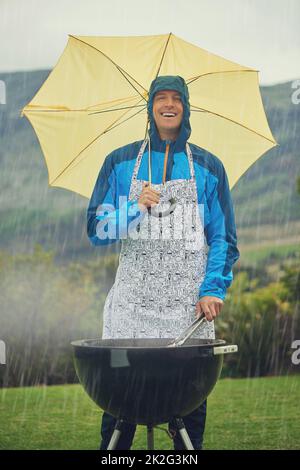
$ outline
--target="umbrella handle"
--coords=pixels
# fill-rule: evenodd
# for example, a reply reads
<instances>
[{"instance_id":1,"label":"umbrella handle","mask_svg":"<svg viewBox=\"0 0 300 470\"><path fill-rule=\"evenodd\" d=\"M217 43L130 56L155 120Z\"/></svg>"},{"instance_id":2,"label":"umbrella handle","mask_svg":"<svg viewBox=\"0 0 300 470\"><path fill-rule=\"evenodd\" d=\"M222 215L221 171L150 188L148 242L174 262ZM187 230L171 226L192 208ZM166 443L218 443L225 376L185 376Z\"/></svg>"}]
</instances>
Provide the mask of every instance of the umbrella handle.
<instances>
[{"instance_id":1,"label":"umbrella handle","mask_svg":"<svg viewBox=\"0 0 300 470\"><path fill-rule=\"evenodd\" d=\"M170 204L169 208L162 212L163 211L159 211L155 206L154 208L148 207L148 211L151 216L157 217L161 218L166 216L172 213L175 209L177 203L175 199L173 198L172 198L168 201Z\"/></svg>"}]
</instances>

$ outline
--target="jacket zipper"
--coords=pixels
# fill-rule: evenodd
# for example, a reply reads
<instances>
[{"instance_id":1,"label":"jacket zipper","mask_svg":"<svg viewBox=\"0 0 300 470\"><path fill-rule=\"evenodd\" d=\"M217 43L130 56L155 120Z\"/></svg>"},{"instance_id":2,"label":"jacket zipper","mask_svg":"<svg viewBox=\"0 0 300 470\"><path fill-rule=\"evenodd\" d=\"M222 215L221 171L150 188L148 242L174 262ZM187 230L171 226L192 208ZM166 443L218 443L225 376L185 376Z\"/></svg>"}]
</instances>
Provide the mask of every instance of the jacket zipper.
<instances>
[{"instance_id":1,"label":"jacket zipper","mask_svg":"<svg viewBox=\"0 0 300 470\"><path fill-rule=\"evenodd\" d=\"M166 144L166 148L164 162L163 179L163 184L165 183L166 177L167 164L169 151L170 144Z\"/></svg>"}]
</instances>

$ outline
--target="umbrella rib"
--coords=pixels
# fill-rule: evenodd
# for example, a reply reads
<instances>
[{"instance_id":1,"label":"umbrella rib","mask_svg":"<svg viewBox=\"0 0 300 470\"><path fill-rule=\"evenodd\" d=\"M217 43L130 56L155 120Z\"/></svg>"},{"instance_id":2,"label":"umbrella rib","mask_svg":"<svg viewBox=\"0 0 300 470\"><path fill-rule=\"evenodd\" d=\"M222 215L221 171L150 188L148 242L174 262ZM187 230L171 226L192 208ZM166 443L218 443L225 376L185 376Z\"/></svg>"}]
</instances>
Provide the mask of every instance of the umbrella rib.
<instances>
[{"instance_id":1,"label":"umbrella rib","mask_svg":"<svg viewBox=\"0 0 300 470\"><path fill-rule=\"evenodd\" d=\"M160 61L157 73L156 72L156 77L154 78L157 78L160 71L161 67L166 51L168 45L171 37L172 33L169 33L165 47Z\"/></svg>"},{"instance_id":2,"label":"umbrella rib","mask_svg":"<svg viewBox=\"0 0 300 470\"><path fill-rule=\"evenodd\" d=\"M206 112L213 115L217 116L223 119L231 122L250 131L250 132L254 133L259 136L268 141L274 143L278 145L276 141L268 138L254 130L230 118L226 117L222 115L208 110L203 108L199 108L197 106L193 105L194 108L198 108L197 109L191 109L191 112Z\"/></svg>"},{"instance_id":3,"label":"umbrella rib","mask_svg":"<svg viewBox=\"0 0 300 470\"><path fill-rule=\"evenodd\" d=\"M257 70L251 69L248 69L244 70L236 70L220 71L210 72L202 74L198 76L197 76L189 81L186 81L187 85L189 85L200 78L204 77L204 76L221 73L225 73L240 72L253 72L257 73L259 71Z\"/></svg>"},{"instance_id":4,"label":"umbrella rib","mask_svg":"<svg viewBox=\"0 0 300 470\"><path fill-rule=\"evenodd\" d=\"M118 118L112 123L108 126L108 127L103 133L103 134L116 127L116 125L114 127L113 124L115 124L120 120L122 119L122 118L126 113L126 111L123 115ZM132 116L131 117L133 117L137 114L145 109L147 107L144 105L139 105L138 103L140 103L141 100L137 102L136 108L137 107L143 106L143 108ZM116 124L118 125L122 124L123 123L127 121L130 117L120 122L118 123L120 124ZM91 113L89 114L93 114L95 113ZM129 109L131 109L130 107Z\"/></svg>"},{"instance_id":5,"label":"umbrella rib","mask_svg":"<svg viewBox=\"0 0 300 470\"><path fill-rule=\"evenodd\" d=\"M99 137L109 131L122 124L128 120L132 118L147 108L146 107L145 105L144 107L131 116L130 116L124 120L120 122L117 121L122 118L122 115L120 118L116 119L114 123L110 124L110 126L99 135ZM124 117L124 114L126 114L125 112L123 115Z\"/></svg>"},{"instance_id":6,"label":"umbrella rib","mask_svg":"<svg viewBox=\"0 0 300 470\"><path fill-rule=\"evenodd\" d=\"M146 92L148 91L136 80L127 72L123 69L117 64L108 56L102 51L88 43L72 35L68 35L71 37L78 41L79 41L88 46L94 49L98 52L100 53L108 59L119 71L128 82L134 89L142 98L142 99L146 101L146 100L136 87L128 80L127 76L129 77Z\"/></svg>"},{"instance_id":7,"label":"umbrella rib","mask_svg":"<svg viewBox=\"0 0 300 470\"><path fill-rule=\"evenodd\" d=\"M133 115L128 117L124 121L120 122L113 126L108 128L95 137L92 142L91 142L82 149L69 163L49 184L52 185L72 164L83 152L97 140L103 135L108 132L122 124L130 119L131 119L141 112L143 109L147 109L145 105L144 108L138 111Z\"/></svg>"},{"instance_id":8,"label":"umbrella rib","mask_svg":"<svg viewBox=\"0 0 300 470\"><path fill-rule=\"evenodd\" d=\"M88 114L90 115L102 113L117 111L119 110L132 109L139 107L143 107L145 110L145 105L141 104L143 105L137 105L125 107L112 109L105 110L101 111L96 111Z\"/></svg>"},{"instance_id":9,"label":"umbrella rib","mask_svg":"<svg viewBox=\"0 0 300 470\"><path fill-rule=\"evenodd\" d=\"M118 123L126 113L124 113L112 123L108 126L108 127L101 135L116 127L116 126L121 124L125 122L132 117L133 117L137 114L145 109L146 107L145 105L141 105L137 104L135 107L139 107L143 106L144 107L132 116L122 121L118 124L115 123ZM130 107L126 108L123 109L130 109L135 108L133 107ZM89 115L98 113L96 112L92 113L89 113ZM112 125L115 124L117 125L114 126ZM138 102L139 103L141 100Z\"/></svg>"},{"instance_id":10,"label":"umbrella rib","mask_svg":"<svg viewBox=\"0 0 300 470\"><path fill-rule=\"evenodd\" d=\"M44 112L88 112L88 109L69 109L71 108L65 109L60 109L57 108L53 109L26 109L27 112L39 112L37 113ZM92 112L88 113L90 115L100 113L110 112L127 109L134 109L138 107L145 107L145 105L133 105L135 106L130 106L118 108L112 108L105 110Z\"/></svg>"},{"instance_id":11,"label":"umbrella rib","mask_svg":"<svg viewBox=\"0 0 300 470\"><path fill-rule=\"evenodd\" d=\"M127 107L112 109L105 110L88 113L88 115L98 114L100 113L111 112L119 110L128 109L134 109L138 107L144 108L139 111L143 111L146 107L145 105L141 105L137 104L137 105L129 107ZM82 112L87 112L87 109L75 110L70 109L66 109L40 110L34 110L33 108L32 112ZM110 124L110 126L111 126L124 116L124 113L122 117L121 115L118 119L116 119L114 123ZM109 131L109 126L104 132L105 133L108 129ZM122 121L121 123L125 122L126 121Z\"/></svg>"}]
</instances>

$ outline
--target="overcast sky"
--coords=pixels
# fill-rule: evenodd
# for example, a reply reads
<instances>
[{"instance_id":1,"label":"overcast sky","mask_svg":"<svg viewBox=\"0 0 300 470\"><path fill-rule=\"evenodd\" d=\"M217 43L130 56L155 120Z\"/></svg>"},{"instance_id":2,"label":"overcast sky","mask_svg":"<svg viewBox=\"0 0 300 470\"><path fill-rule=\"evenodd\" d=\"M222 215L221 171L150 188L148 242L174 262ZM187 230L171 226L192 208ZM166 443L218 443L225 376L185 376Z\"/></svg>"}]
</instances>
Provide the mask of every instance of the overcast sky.
<instances>
[{"instance_id":1,"label":"overcast sky","mask_svg":"<svg viewBox=\"0 0 300 470\"><path fill-rule=\"evenodd\" d=\"M9 71L43 69L53 68L62 52L68 40L68 34L79 35L95 35L112 36L165 34L170 32L209 51L246 66L260 70L260 84L272 84L300 78L300 30L299 26L300 10L300 0L135 0L0 0L0 72Z\"/></svg>"}]
</instances>

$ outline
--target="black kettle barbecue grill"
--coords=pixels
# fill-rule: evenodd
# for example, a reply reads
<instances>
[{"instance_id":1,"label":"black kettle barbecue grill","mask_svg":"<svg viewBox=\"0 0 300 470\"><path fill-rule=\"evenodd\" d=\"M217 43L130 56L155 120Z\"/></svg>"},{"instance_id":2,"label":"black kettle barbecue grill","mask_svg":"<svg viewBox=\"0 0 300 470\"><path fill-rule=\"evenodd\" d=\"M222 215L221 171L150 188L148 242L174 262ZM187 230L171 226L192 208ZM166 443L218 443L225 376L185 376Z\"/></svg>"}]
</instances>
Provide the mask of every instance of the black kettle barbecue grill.
<instances>
[{"instance_id":1,"label":"black kettle barbecue grill","mask_svg":"<svg viewBox=\"0 0 300 470\"><path fill-rule=\"evenodd\" d=\"M127 422L135 424L146 425L148 429L147 438L149 450L154 448L153 426L168 422L174 418L186 449L194 449L183 423L182 417L189 414L199 406L211 392L220 375L223 362L223 355L229 353L237 351L237 345L228 345L222 340L194 339L190 337L206 318L202 314L182 335L172 342L168 339L112 339L108 340L96 339L81 340L72 342L76 372L81 383L88 394L99 407L116 418L117 423L107 450L115 449L122 430L122 423Z\"/></svg>"}]
</instances>

